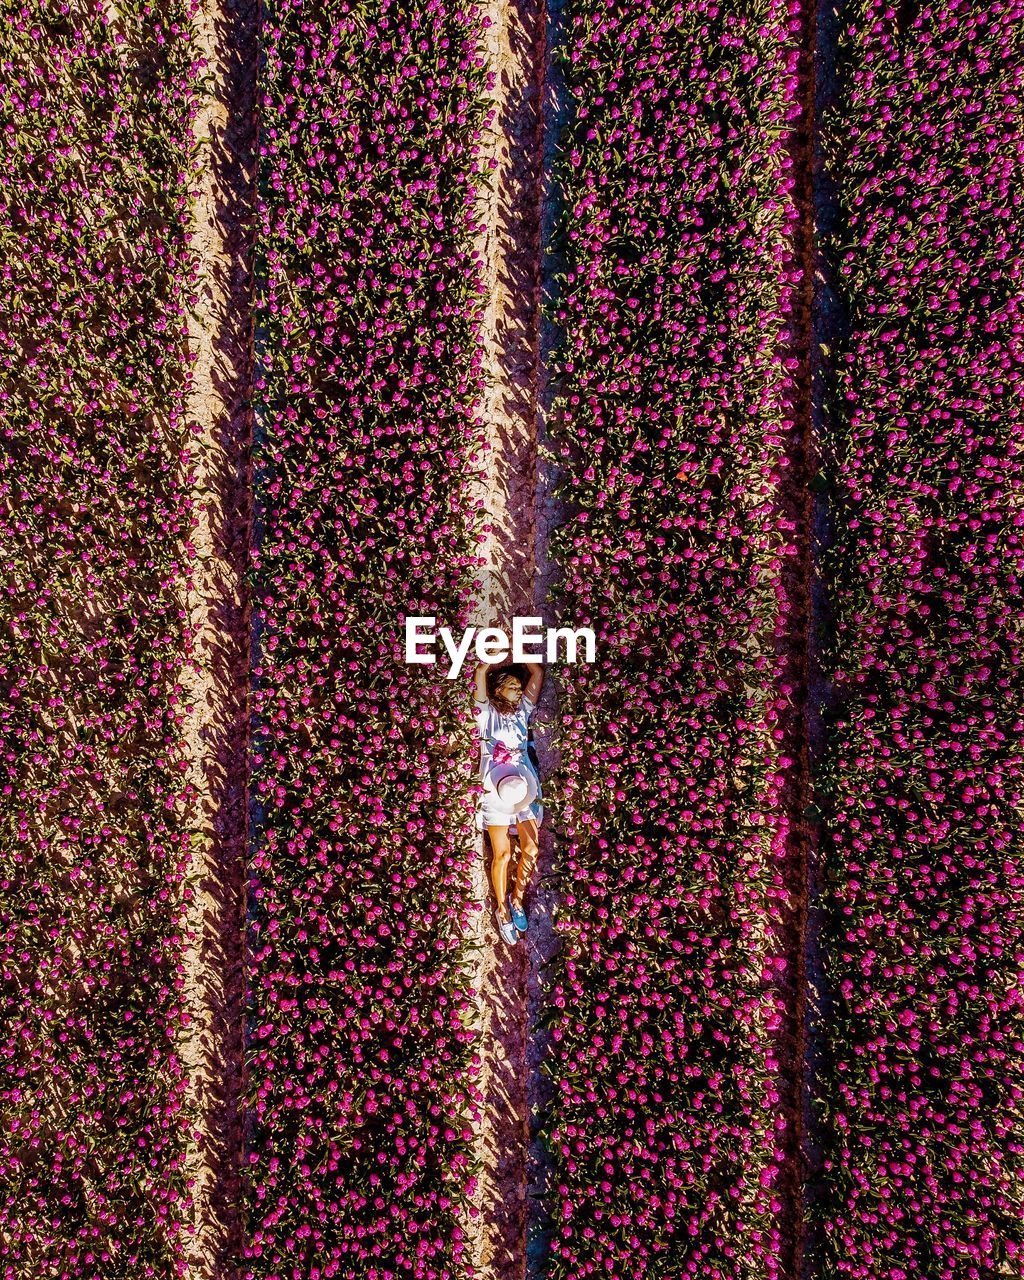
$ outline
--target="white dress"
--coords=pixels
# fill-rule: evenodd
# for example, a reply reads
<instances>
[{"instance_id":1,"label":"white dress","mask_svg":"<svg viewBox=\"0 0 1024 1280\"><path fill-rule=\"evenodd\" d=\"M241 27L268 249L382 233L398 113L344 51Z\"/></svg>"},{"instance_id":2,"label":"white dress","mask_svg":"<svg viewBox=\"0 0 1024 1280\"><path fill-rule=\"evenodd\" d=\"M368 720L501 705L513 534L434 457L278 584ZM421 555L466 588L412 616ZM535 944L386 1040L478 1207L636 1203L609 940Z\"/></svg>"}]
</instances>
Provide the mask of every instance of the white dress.
<instances>
[{"instance_id":1,"label":"white dress","mask_svg":"<svg viewBox=\"0 0 1024 1280\"><path fill-rule=\"evenodd\" d=\"M511 750L520 752L519 766L532 772L537 785L537 798L515 814L493 808L492 792L482 791L477 810L477 827L508 825L511 834L517 833L517 819L536 821L539 828L543 819L543 809L540 777L527 751L529 722L536 705L524 695L515 711L508 714L499 713L490 701L474 701L477 729L480 742L480 775L481 783L490 766L493 743L501 741Z\"/></svg>"}]
</instances>

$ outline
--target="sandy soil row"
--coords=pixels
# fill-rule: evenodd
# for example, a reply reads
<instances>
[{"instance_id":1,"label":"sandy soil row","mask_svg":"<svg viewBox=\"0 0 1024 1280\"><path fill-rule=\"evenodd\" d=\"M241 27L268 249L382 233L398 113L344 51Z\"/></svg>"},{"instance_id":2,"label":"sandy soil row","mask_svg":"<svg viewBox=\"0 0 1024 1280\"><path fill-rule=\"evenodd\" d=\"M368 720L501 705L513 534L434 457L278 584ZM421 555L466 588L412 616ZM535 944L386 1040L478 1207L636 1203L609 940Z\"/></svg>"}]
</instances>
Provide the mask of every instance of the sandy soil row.
<instances>
[{"instance_id":1,"label":"sandy soil row","mask_svg":"<svg viewBox=\"0 0 1024 1280\"><path fill-rule=\"evenodd\" d=\"M552 1221L546 1207L551 1186L551 1158L538 1139L538 1131L553 1100L554 1088L541 1068L548 1055L550 1036L538 1023L546 1004L544 970L560 946L552 923L557 895L551 872L555 853L554 825L558 811L549 804L547 829L541 831L536 913L541 926L534 935L528 986L529 1033L527 1050L530 1147L528 1167L526 1265L526 1280L542 1275L547 1260ZM547 0L545 20L537 22L534 69L541 102L540 137L542 161L539 188L539 243L541 295L550 302L554 292L554 272L565 266L552 243L559 205L553 175L557 144L567 120L566 93L551 52L561 36L562 0ZM554 616L552 592L558 580L557 569L548 556L549 535L566 517L554 495L557 473L543 458L538 462L534 501L536 528L536 571L533 590L534 612L549 626L561 621ZM552 668L538 717L537 748L542 776L550 778L562 767L557 738L559 668ZM538 437L547 440L547 423L556 390L550 368L559 333L539 309L537 318L539 369L537 393Z\"/></svg>"},{"instance_id":2,"label":"sandy soil row","mask_svg":"<svg viewBox=\"0 0 1024 1280\"><path fill-rule=\"evenodd\" d=\"M803 1021L801 1161L808 1198L822 1185L822 1154L811 1107L811 1096L817 1094L822 1051L818 1027L826 1024L830 1015L821 945L822 911L822 822L816 818L808 823L805 870L806 907L801 977L805 998L801 1012ZM835 76L840 15L831 4L818 0L809 6L806 21L811 27L813 55L808 90L814 113L809 126L812 140L801 160L806 182L801 194L807 219L817 228L830 227L836 215L836 203L831 181L825 173L816 121L838 92ZM806 710L807 760L811 763L822 756L824 735L819 707L827 707L834 694L822 670L816 634L835 634L817 564L822 550L829 545L831 534L824 495L808 493L807 540L810 548ZM809 234L807 248L809 327L808 333L810 393L807 411L809 424L807 477L819 467L818 446L822 425L824 345L833 347L844 323L827 263L813 234ZM803 1241L800 1276L808 1275L810 1263L819 1251L818 1229L809 1227Z\"/></svg>"},{"instance_id":3,"label":"sandy soil row","mask_svg":"<svg viewBox=\"0 0 1024 1280\"><path fill-rule=\"evenodd\" d=\"M810 480L817 464L811 427L811 341L815 267L811 166L815 86L815 9L808 3L801 14L801 59L799 67L802 112L790 149L798 184L794 194L803 214L796 228L794 249L803 278L794 294L789 353L800 362L795 378L792 412L794 427L787 444L788 465L775 509L794 527L791 536L799 551L783 567L781 602L781 680L795 689L781 726L784 736L778 751L794 763L788 768L780 804L789 824L783 871L788 902L780 924L776 950L787 959L786 977L780 985L788 1014L778 1036L778 1059L783 1069L779 1092L789 1125L783 1141L788 1158L781 1186L783 1239L782 1274L790 1280L800 1280L805 1268L805 1189L809 1115L805 1077L808 1027L807 974L821 964L808 938L808 878L818 834L808 810L812 800L807 724L812 709L808 691L808 674L814 659L811 630L813 614L811 536L814 514Z\"/></svg>"},{"instance_id":4,"label":"sandy soil row","mask_svg":"<svg viewBox=\"0 0 1024 1280\"><path fill-rule=\"evenodd\" d=\"M483 411L488 430L487 475L480 494L492 529L481 553L488 559L474 624L509 623L513 615L549 617L545 602L543 476L538 474L537 447L538 421L542 102L546 21L544 5L536 0L488 0L483 12L492 20L487 35L488 65L497 72L493 93L496 109L483 154L498 161L479 246L489 297L484 323L486 393ZM552 939L551 903L541 878L550 863L551 837L546 825L541 828L541 857L524 901L531 929L512 949L498 937L494 920L495 902L489 879L490 848L482 838L473 881L473 896L481 904L473 941L481 946L468 980L477 993L475 1026L480 1036L482 1115L477 1147L484 1165L475 1203L477 1216L466 1224L472 1241L470 1258L481 1280L521 1280L525 1273L531 1163L530 1107L537 1095L537 1059L530 1025L539 964L549 953ZM542 781L553 764L547 741L553 715L555 688L548 678L534 722L534 736ZM513 842L512 875L519 847Z\"/></svg>"},{"instance_id":5,"label":"sandy soil row","mask_svg":"<svg viewBox=\"0 0 1024 1280\"><path fill-rule=\"evenodd\" d=\"M197 634L193 658L184 678L192 708L186 729L194 785L201 796L191 822L195 832L191 873L195 895L188 924L191 935L185 998L192 1024L180 1047L189 1072L201 1135L192 1149L190 1172L195 1179L195 1234L191 1243L189 1280L224 1280L241 1254L238 1210L243 1076L245 861L248 820L247 769L248 731L249 605L244 578L250 541L250 448L252 428L247 392L251 379L251 286L249 252L254 170L254 93L258 0L207 0L196 21L215 90L195 124L197 138L205 139L193 244L202 264L196 316L190 317L190 334L198 352L189 414L202 429L193 444L198 527L192 532L197 554L188 614Z\"/></svg>"}]
</instances>

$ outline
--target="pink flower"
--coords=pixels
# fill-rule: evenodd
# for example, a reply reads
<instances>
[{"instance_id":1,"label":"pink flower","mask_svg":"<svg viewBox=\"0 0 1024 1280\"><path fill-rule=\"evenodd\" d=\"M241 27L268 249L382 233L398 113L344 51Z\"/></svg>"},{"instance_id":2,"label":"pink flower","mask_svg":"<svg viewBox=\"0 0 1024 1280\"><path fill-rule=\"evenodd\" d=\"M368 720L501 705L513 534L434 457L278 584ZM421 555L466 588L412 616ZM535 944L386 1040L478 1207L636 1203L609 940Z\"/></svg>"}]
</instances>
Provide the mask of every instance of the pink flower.
<instances>
[{"instance_id":1,"label":"pink flower","mask_svg":"<svg viewBox=\"0 0 1024 1280\"><path fill-rule=\"evenodd\" d=\"M514 752L502 741L496 741L493 745L491 753L492 761L499 764L512 763L516 757L520 754L518 751Z\"/></svg>"}]
</instances>

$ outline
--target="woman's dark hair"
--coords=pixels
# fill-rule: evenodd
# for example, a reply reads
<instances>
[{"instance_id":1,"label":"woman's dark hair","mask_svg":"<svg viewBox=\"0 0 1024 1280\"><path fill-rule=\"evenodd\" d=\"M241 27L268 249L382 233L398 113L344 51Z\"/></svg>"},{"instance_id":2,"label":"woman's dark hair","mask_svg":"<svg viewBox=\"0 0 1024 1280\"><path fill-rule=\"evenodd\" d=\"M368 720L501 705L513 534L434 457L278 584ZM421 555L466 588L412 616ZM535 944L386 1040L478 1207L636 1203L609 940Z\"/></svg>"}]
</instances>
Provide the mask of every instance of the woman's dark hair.
<instances>
[{"instance_id":1,"label":"woman's dark hair","mask_svg":"<svg viewBox=\"0 0 1024 1280\"><path fill-rule=\"evenodd\" d=\"M525 668L520 664L510 664L487 672L487 688L489 700L500 714L511 714L518 708L501 694L499 690L511 677L525 693L527 681L527 674Z\"/></svg>"}]
</instances>

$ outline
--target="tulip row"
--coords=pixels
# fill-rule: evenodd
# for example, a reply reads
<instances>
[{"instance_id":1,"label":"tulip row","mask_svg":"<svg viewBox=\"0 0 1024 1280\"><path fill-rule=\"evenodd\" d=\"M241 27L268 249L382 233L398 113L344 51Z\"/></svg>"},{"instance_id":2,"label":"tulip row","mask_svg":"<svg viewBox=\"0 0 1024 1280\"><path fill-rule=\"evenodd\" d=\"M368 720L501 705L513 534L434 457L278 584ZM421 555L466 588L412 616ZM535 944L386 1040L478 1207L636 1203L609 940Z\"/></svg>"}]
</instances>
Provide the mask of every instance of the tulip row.
<instances>
[{"instance_id":1,"label":"tulip row","mask_svg":"<svg viewBox=\"0 0 1024 1280\"><path fill-rule=\"evenodd\" d=\"M480 18L471 5L443 0L373 0L368 3L267 4L257 97L260 112L254 470L256 524L251 569L254 633L252 775L254 818L250 871L250 1000L246 1041L249 1124L245 1155L245 1276L430 1280L470 1273L459 1223L479 1170L471 1138L480 1095L465 980L472 832L471 724L464 689L440 668L405 664L405 616L432 616L455 631L464 628L478 586L479 503L470 499L468 480L485 435L479 417L483 288L475 250L479 139L487 115Z\"/></svg>"},{"instance_id":2,"label":"tulip row","mask_svg":"<svg viewBox=\"0 0 1024 1280\"><path fill-rule=\"evenodd\" d=\"M823 1064L813 1104L823 1147L822 1189L814 1210L818 1276L871 1280L962 1280L1020 1274L1024 1263L1024 865L1020 835L1024 789L1024 661L1020 633L1024 564L1024 418L1024 306L1021 284L1024 255L1024 5L1001 2L984 9L962 0L932 7L859 0L845 7L838 37L836 95L822 119L822 137L834 208L826 249L840 305L841 334L829 352L822 450L834 535L821 563L832 621L823 661L833 690L819 780L825 824L823 899L828 1002L822 1022Z\"/></svg>"},{"instance_id":3,"label":"tulip row","mask_svg":"<svg viewBox=\"0 0 1024 1280\"><path fill-rule=\"evenodd\" d=\"M4 304L0 311L0 542L4 564L0 716L5 800L0 828L0 1061L0 1271L5 1276L164 1278L181 1273L191 1209L184 1165L189 1109L174 1040L185 1024L181 991L188 838L181 819L195 796L183 782L180 670L190 642L182 600L192 569L181 548L190 533L193 499L182 467L189 441L185 404L192 359L184 316L196 277L189 228L201 62L192 36L193 9L184 2L96 4L55 6L28 0L6 8L0 29L0 122L4 159L0 252Z\"/></svg>"},{"instance_id":4,"label":"tulip row","mask_svg":"<svg viewBox=\"0 0 1024 1280\"><path fill-rule=\"evenodd\" d=\"M795 543L780 497L796 432L792 408L796 362L789 354L797 267L790 152L798 119L799 13L781 0L755 0L740 7L708 0L626 6L567 0L556 56L570 115L556 168L558 299L549 312L562 337L552 366L557 390L544 451L559 473L568 518L553 536L552 553L562 572L559 615L598 633L598 663L577 669L561 690L560 868L564 883L556 926L564 941L547 994L554 1103L542 1133L551 1156L551 1276L771 1277L786 1249L784 1166L796 1137L793 1110L779 1088L796 976L784 927L790 910L784 773L786 563Z\"/></svg>"}]
</instances>

